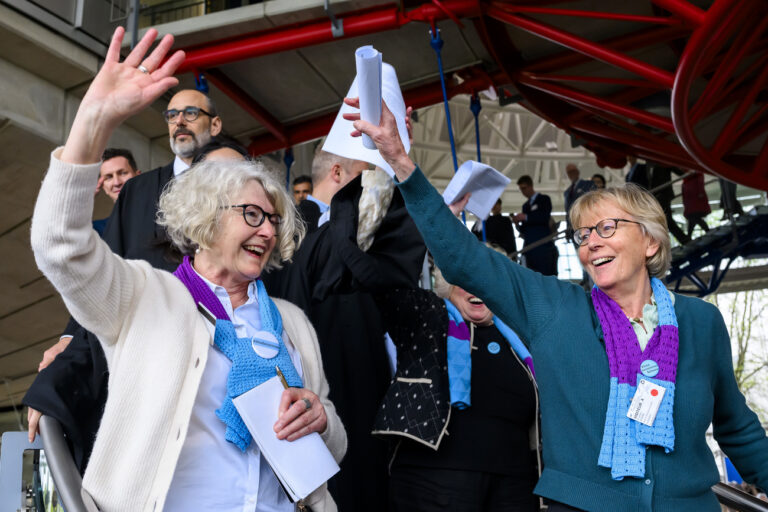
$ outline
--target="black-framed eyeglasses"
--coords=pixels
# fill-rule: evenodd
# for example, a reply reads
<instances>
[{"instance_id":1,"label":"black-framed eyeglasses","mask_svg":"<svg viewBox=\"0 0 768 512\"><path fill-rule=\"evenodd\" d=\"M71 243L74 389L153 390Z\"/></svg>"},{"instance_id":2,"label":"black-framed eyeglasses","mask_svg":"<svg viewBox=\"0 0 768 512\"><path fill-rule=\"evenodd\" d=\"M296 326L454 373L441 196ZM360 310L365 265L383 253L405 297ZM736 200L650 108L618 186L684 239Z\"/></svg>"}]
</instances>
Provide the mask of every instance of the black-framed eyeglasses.
<instances>
[{"instance_id":1,"label":"black-framed eyeglasses","mask_svg":"<svg viewBox=\"0 0 768 512\"><path fill-rule=\"evenodd\" d=\"M269 219L270 223L275 227L279 226L282 221L282 217L278 214L274 213L270 214L266 213L261 207L253 204L241 204L237 205L230 205L229 208L241 208L243 217L247 224L255 228L259 227L263 224L265 219Z\"/></svg>"},{"instance_id":2,"label":"black-framed eyeglasses","mask_svg":"<svg viewBox=\"0 0 768 512\"><path fill-rule=\"evenodd\" d=\"M173 109L168 109L163 112L163 116L168 124L176 124L178 121L180 113L186 122L193 122L198 119L201 113L211 117L215 117L214 115L201 108L193 106L186 106L183 110Z\"/></svg>"},{"instance_id":3,"label":"black-framed eyeglasses","mask_svg":"<svg viewBox=\"0 0 768 512\"><path fill-rule=\"evenodd\" d=\"M576 244L580 246L586 244L592 231L595 230L598 236L605 239L612 237L615 233L619 222L624 222L637 224L642 226L642 223L632 220L617 218L610 218L599 221L595 226L589 227L581 227L574 230L573 239Z\"/></svg>"}]
</instances>

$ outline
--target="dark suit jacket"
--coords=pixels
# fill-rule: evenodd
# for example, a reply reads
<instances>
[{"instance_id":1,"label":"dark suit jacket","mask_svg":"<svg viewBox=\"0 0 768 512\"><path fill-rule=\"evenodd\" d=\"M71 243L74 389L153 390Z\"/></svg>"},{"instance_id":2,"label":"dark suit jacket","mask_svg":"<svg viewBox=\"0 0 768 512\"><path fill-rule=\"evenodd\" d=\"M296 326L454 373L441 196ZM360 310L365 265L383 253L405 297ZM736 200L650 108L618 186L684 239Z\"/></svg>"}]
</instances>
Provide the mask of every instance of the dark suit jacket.
<instances>
[{"instance_id":1,"label":"dark suit jacket","mask_svg":"<svg viewBox=\"0 0 768 512\"><path fill-rule=\"evenodd\" d=\"M596 187L593 181L581 179L570 185L564 192L564 199L565 211L568 212L573 202L581 196L590 191L595 189Z\"/></svg>"},{"instance_id":2,"label":"dark suit jacket","mask_svg":"<svg viewBox=\"0 0 768 512\"><path fill-rule=\"evenodd\" d=\"M317 230L318 226L318 222L321 215L320 208L315 202L305 199L297 205L297 209L300 215L304 220L307 226L307 234L311 233Z\"/></svg>"},{"instance_id":3,"label":"dark suit jacket","mask_svg":"<svg viewBox=\"0 0 768 512\"><path fill-rule=\"evenodd\" d=\"M550 235L550 222L552 207L551 200L549 196L539 193L532 204L530 200L523 205L523 213L527 215L527 219L520 224L519 229L524 240L524 247Z\"/></svg>"},{"instance_id":4,"label":"dark suit jacket","mask_svg":"<svg viewBox=\"0 0 768 512\"><path fill-rule=\"evenodd\" d=\"M501 247L509 254L516 252L516 241L511 219L508 217L501 214L497 215L491 215L485 220L486 241ZM472 228L472 232L482 241L482 221L478 221Z\"/></svg>"},{"instance_id":5,"label":"dark suit jacket","mask_svg":"<svg viewBox=\"0 0 768 512\"><path fill-rule=\"evenodd\" d=\"M38 374L24 398L22 403L57 419L61 423L76 464L82 473L85 469L100 422L107 396L108 368L103 350L96 336L86 330L71 319L64 333L73 336L69 346L45 369ZM173 163L134 177L125 184L109 218L103 237L115 253L127 258L148 260L155 267L171 271L179 265L171 259L163 230L155 225L158 200L163 189L173 177Z\"/></svg>"},{"instance_id":6,"label":"dark suit jacket","mask_svg":"<svg viewBox=\"0 0 768 512\"><path fill-rule=\"evenodd\" d=\"M175 257L171 252L163 229L156 225L155 220L160 196L163 190L173 177L173 162L167 165L139 175L128 181L119 194L118 199L108 220L103 238L115 253L127 259L142 259L151 263L154 267L170 271L175 270L180 262L180 257Z\"/></svg>"}]
</instances>

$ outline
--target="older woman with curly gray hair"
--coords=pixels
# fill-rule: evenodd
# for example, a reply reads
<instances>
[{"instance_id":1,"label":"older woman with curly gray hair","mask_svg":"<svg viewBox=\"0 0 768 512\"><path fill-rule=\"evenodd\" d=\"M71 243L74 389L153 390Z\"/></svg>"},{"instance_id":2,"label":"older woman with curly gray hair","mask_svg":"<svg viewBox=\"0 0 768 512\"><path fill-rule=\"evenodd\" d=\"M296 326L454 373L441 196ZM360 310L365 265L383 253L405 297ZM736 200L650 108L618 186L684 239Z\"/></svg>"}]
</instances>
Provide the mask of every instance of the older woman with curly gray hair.
<instances>
[{"instance_id":1,"label":"older woman with curly gray hair","mask_svg":"<svg viewBox=\"0 0 768 512\"><path fill-rule=\"evenodd\" d=\"M90 227L92 183L98 173L100 155L114 128L178 82L171 75L184 56L179 52L164 60L174 38L166 36L149 56L144 57L157 33L151 29L122 63L118 61L123 29L117 28L103 66L82 101L65 146L54 153L36 205L32 230L32 245L38 265L61 294L73 316L100 339L109 363L109 397L82 484L101 510L218 510L293 511L297 507L288 499L233 404L233 399L276 375L278 367L290 386L282 393L275 430L277 438L291 441L317 431L338 461L347 449L345 432L330 400L315 332L303 313L290 303L269 298L260 277L264 269L291 258L305 231L286 192L257 163L206 161L178 178L161 197L159 219L185 260L173 274L155 269L143 261L125 260L113 254ZM324 485L303 501L315 510L336 510Z\"/></svg>"},{"instance_id":2,"label":"older woman with curly gray hair","mask_svg":"<svg viewBox=\"0 0 768 512\"><path fill-rule=\"evenodd\" d=\"M669 292L661 280L669 267L669 235L662 206L647 192L632 185L589 192L573 204L570 214L580 261L596 285L588 294L577 285L525 269L483 246L457 221L402 146L392 114L384 106L378 127L349 114L356 129L370 136L394 171L409 212L446 279L482 299L528 346L535 362L541 401L544 470L533 492L550 500L550 510L718 512L721 508L711 488L719 479L717 466L706 441L706 431L712 423L716 440L746 480L768 489L768 439L756 415L748 408L734 378L728 332L718 309L708 302ZM357 99L346 99L349 105L357 105Z\"/></svg>"}]
</instances>

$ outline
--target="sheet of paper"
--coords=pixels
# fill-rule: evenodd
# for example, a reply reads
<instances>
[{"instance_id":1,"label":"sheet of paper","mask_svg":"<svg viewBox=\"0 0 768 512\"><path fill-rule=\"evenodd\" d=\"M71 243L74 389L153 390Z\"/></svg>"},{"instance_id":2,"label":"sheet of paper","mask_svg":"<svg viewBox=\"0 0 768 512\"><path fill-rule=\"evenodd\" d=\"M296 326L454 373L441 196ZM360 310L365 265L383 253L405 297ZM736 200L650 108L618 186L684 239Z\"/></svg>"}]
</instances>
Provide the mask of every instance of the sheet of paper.
<instances>
[{"instance_id":1,"label":"sheet of paper","mask_svg":"<svg viewBox=\"0 0 768 512\"><path fill-rule=\"evenodd\" d=\"M382 55L371 46L367 45L357 49L355 55L361 118L378 126L381 117L382 65ZM375 144L369 136L362 134L364 148L376 150Z\"/></svg>"},{"instance_id":2,"label":"sheet of paper","mask_svg":"<svg viewBox=\"0 0 768 512\"><path fill-rule=\"evenodd\" d=\"M471 160L463 163L459 168L443 193L443 197L446 204L451 204L461 198L468 193L472 194L465 208L482 220L486 219L495 203L511 180L490 166Z\"/></svg>"},{"instance_id":3,"label":"sheet of paper","mask_svg":"<svg viewBox=\"0 0 768 512\"><path fill-rule=\"evenodd\" d=\"M323 146L323 150L335 154L351 159L364 161L375 165L385 170L390 176L394 176L394 171L384 160L376 149L368 149L363 144L362 137L353 137L349 134L354 130L353 123L342 118L344 113L357 113L358 110L343 103ZM394 115L397 123L399 134L407 153L410 149L410 143L405 122L405 114L406 108L395 70L392 66L386 63L382 63L381 74L382 87L381 94L388 108ZM359 77L355 77L346 97L359 97Z\"/></svg>"},{"instance_id":4,"label":"sheet of paper","mask_svg":"<svg viewBox=\"0 0 768 512\"><path fill-rule=\"evenodd\" d=\"M319 434L313 433L291 442L278 439L273 428L278 418L278 410L281 396L284 389L278 377L274 377L234 399L233 402L265 458L295 502L306 497L339 471L339 467Z\"/></svg>"}]
</instances>

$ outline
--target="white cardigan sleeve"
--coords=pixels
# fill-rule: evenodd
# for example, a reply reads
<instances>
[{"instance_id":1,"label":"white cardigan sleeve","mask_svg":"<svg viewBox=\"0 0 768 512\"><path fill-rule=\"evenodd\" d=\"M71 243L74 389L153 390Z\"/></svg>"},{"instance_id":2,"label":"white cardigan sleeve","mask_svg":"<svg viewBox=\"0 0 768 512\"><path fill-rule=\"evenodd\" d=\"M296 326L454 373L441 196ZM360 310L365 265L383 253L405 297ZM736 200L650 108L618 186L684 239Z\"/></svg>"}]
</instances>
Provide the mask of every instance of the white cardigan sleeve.
<instances>
[{"instance_id":1,"label":"white cardigan sleeve","mask_svg":"<svg viewBox=\"0 0 768 512\"><path fill-rule=\"evenodd\" d=\"M60 147L52 153L50 165L42 184L33 215L31 230L31 244L38 267L61 295L71 315L87 329L95 333L103 343L112 344L116 341L122 325L128 318L136 294L147 277L141 265L131 264L114 254L93 229L91 221L94 198L94 190L101 164L77 165L61 162L58 158L62 151Z\"/></svg>"}]
</instances>

